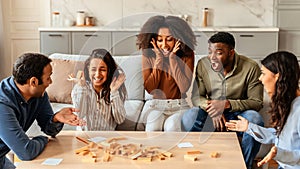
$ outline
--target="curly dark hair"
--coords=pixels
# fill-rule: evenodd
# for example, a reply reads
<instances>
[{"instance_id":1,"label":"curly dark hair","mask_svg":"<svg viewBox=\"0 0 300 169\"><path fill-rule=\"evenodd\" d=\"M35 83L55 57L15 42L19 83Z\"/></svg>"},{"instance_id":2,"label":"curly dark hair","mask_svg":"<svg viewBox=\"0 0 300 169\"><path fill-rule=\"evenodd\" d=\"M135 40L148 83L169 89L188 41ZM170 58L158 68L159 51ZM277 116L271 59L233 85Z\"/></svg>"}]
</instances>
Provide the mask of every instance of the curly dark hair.
<instances>
[{"instance_id":1,"label":"curly dark hair","mask_svg":"<svg viewBox=\"0 0 300 169\"><path fill-rule=\"evenodd\" d=\"M222 43L226 44L232 49L236 48L235 47L235 40L233 35L227 32L219 32L213 35L209 38L208 43Z\"/></svg>"},{"instance_id":2,"label":"curly dark hair","mask_svg":"<svg viewBox=\"0 0 300 169\"><path fill-rule=\"evenodd\" d=\"M118 77L120 73L119 70L121 70L121 68L118 68L118 66L111 55L107 50L103 49L97 49L93 50L89 58L85 61L84 68L84 75L87 82L90 83L91 81L90 77L89 76L89 69L90 63L92 59L97 58L103 60L107 66L108 70L107 79L104 83L103 85L103 89L101 95L104 99L106 103L106 104L110 104L110 85L112 81L113 77ZM127 92L124 84L122 84L119 89L119 92L123 101L125 100L127 96Z\"/></svg>"},{"instance_id":3,"label":"curly dark hair","mask_svg":"<svg viewBox=\"0 0 300 169\"><path fill-rule=\"evenodd\" d=\"M52 60L46 56L42 54L36 53L26 53L22 55L21 55L15 62L13 66L13 70L12 72L14 79L18 84L23 85L27 83L27 80L33 77L36 77L38 80L38 85L39 85L43 84L42 77L44 68L49 64Z\"/></svg>"},{"instance_id":4,"label":"curly dark hair","mask_svg":"<svg viewBox=\"0 0 300 169\"><path fill-rule=\"evenodd\" d=\"M140 33L137 37L137 44L139 49L142 49L143 54L146 56L155 56L155 54L152 49L153 49L153 45L150 43L153 37L156 41L157 39L157 34L160 28L168 28L173 38L178 39L182 42L180 46L180 50L176 51L176 55L180 57L186 56L190 56L194 49L196 44L196 39L194 33L190 27L187 23L187 22L180 18L175 16L164 16L158 15L152 17L148 19L141 29Z\"/></svg>"},{"instance_id":5,"label":"curly dark hair","mask_svg":"<svg viewBox=\"0 0 300 169\"><path fill-rule=\"evenodd\" d=\"M299 65L297 59L295 55L289 52L283 51L278 51L280 52L275 52L269 55L261 61L262 65L275 74L279 73L279 77L275 85L275 89L274 94L271 98L272 102L270 104L272 109L268 112L272 115L270 121L272 126L277 130L277 134L280 134L285 124L290 113L292 101L296 98L296 93L298 89L299 75Z\"/></svg>"}]
</instances>

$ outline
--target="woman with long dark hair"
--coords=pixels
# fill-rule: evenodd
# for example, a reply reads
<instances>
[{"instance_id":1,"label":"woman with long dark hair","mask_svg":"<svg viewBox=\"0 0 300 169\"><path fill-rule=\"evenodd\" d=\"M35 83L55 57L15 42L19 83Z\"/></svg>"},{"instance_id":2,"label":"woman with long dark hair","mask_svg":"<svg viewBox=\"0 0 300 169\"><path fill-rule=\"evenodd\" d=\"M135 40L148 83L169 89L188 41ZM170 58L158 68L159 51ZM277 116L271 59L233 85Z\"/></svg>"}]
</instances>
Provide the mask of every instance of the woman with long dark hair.
<instances>
[{"instance_id":1,"label":"woman with long dark hair","mask_svg":"<svg viewBox=\"0 0 300 169\"><path fill-rule=\"evenodd\" d=\"M263 84L266 91L271 99L271 103L270 104L271 108L269 112L271 116L270 121L273 128L264 128L248 122L245 118L239 117L240 120L233 120L225 124L229 130L238 131L245 131L253 136L258 141L265 144L274 144L267 156L263 160L258 163L258 167L273 159L277 161L279 165L279 169L286 168L300 168L300 108L299 71L299 66L297 58L294 54L283 51L273 53L264 58L261 63L262 63L260 80Z\"/></svg>"},{"instance_id":2,"label":"woman with long dark hair","mask_svg":"<svg viewBox=\"0 0 300 169\"><path fill-rule=\"evenodd\" d=\"M140 123L138 126L138 130L144 130L144 123L146 123L145 131L181 131L181 126L180 121L182 112L186 111L189 107L186 101L186 93L190 86L192 79L194 64L194 52L193 52L196 42L194 34L189 25L181 18L174 16L162 16L158 15L148 19L141 29L140 33L138 36L137 43L142 52L142 67L145 90L152 95L153 99L149 100L146 102L140 117Z\"/></svg>"},{"instance_id":3,"label":"woman with long dark hair","mask_svg":"<svg viewBox=\"0 0 300 169\"><path fill-rule=\"evenodd\" d=\"M125 78L124 74L115 62L112 56L107 50L103 49L95 49L90 56L85 62L84 71L84 76L82 72L81 77L75 78L70 75L69 79L77 82L72 91L72 101L75 107L80 110L78 116L86 120L86 126L81 129L88 130L115 130L117 124L121 124L125 119L126 111L125 113L124 103L127 96L126 88L124 84Z\"/></svg>"}]
</instances>

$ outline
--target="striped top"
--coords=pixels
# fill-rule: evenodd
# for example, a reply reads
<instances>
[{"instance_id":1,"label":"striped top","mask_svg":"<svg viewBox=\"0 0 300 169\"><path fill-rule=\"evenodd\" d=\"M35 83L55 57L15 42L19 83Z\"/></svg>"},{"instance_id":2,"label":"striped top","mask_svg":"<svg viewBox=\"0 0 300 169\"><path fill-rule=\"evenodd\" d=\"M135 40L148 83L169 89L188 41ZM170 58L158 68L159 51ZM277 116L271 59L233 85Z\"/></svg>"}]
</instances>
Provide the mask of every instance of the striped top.
<instances>
[{"instance_id":1,"label":"striped top","mask_svg":"<svg viewBox=\"0 0 300 169\"><path fill-rule=\"evenodd\" d=\"M76 84L73 89L71 95L73 104L76 108L80 110L78 116L86 121L86 126L80 127L83 130L97 131L100 130L115 130L117 124L121 124L125 119L126 112L124 107L124 103L120 96L119 91L114 92L110 94L110 98L111 102L110 104L106 104L104 98L99 97L93 88L91 84L87 84L86 86L81 86ZM101 90L100 93L101 95Z\"/></svg>"}]
</instances>

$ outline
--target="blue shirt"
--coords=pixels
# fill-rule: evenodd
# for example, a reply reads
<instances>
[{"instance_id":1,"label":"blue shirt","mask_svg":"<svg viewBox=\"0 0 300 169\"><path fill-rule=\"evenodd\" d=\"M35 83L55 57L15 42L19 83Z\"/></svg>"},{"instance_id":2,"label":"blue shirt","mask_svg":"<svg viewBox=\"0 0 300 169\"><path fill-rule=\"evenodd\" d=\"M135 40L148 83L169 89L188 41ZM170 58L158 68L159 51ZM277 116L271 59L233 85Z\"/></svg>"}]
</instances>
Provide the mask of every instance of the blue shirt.
<instances>
[{"instance_id":1,"label":"blue shirt","mask_svg":"<svg viewBox=\"0 0 300 169\"><path fill-rule=\"evenodd\" d=\"M1 162L7 153L11 150L22 160L31 160L38 156L41 153L48 142L48 138L44 136L37 136L31 139L25 133L36 119L43 132L48 135L53 136L59 133L62 129L64 123L56 123L52 122L54 114L51 106L49 100L47 93L45 92L44 96L37 98L32 98L26 101L19 91L14 81L13 77L9 77L1 81L0 86L0 153L0 162ZM3 168L3 164L0 163L0 168Z\"/></svg>"},{"instance_id":2,"label":"blue shirt","mask_svg":"<svg viewBox=\"0 0 300 169\"><path fill-rule=\"evenodd\" d=\"M252 136L258 141L265 144L274 144L277 148L277 153L274 158L282 168L293 169L300 169L300 121L299 123L300 115L300 96L294 99L291 106L291 110L286 122L279 136L277 136L274 128L264 128L254 124L249 123L248 128L246 132Z\"/></svg>"}]
</instances>

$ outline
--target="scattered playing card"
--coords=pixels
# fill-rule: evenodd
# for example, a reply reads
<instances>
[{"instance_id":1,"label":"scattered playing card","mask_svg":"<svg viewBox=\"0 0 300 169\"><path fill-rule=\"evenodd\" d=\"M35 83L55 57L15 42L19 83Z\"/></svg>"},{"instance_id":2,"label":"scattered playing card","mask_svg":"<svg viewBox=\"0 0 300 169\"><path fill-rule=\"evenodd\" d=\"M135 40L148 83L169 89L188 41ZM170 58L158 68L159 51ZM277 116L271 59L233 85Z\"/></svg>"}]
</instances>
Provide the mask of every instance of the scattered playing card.
<instances>
[{"instance_id":1,"label":"scattered playing card","mask_svg":"<svg viewBox=\"0 0 300 169\"><path fill-rule=\"evenodd\" d=\"M193 147L193 145L189 142L182 142L184 143L179 143L177 146L180 148L184 148Z\"/></svg>"},{"instance_id":2,"label":"scattered playing card","mask_svg":"<svg viewBox=\"0 0 300 169\"><path fill-rule=\"evenodd\" d=\"M64 159L56 158L49 158L45 160L42 164L43 165L56 165L60 164L60 162Z\"/></svg>"},{"instance_id":3,"label":"scattered playing card","mask_svg":"<svg viewBox=\"0 0 300 169\"><path fill-rule=\"evenodd\" d=\"M100 137L96 137L92 138L88 139L88 140L96 143L101 142L107 139L108 138Z\"/></svg>"}]
</instances>

